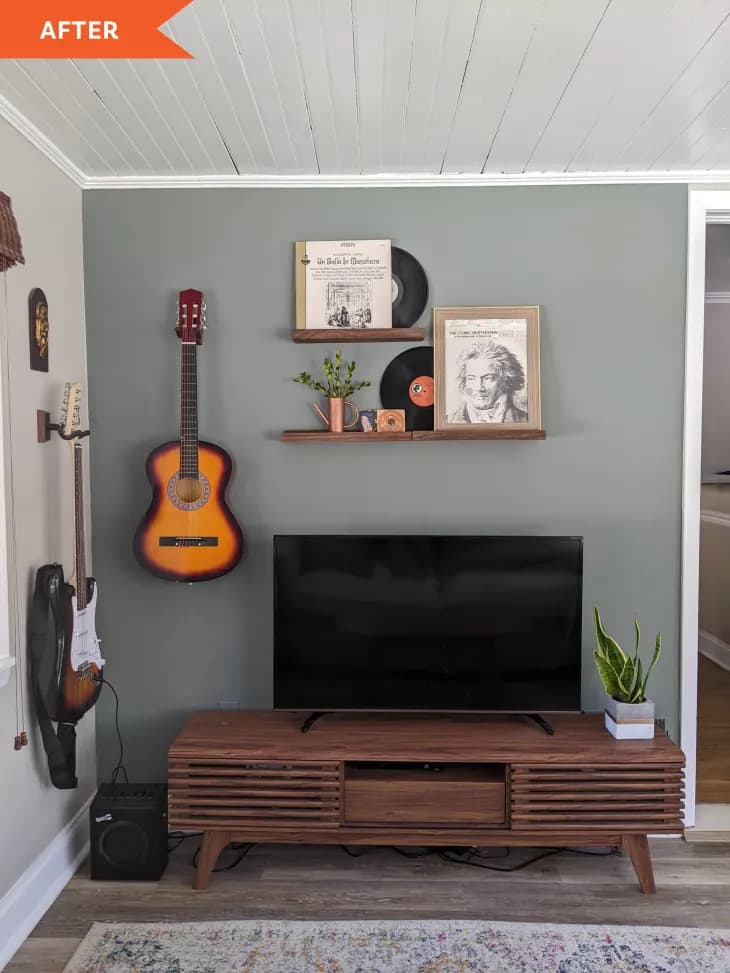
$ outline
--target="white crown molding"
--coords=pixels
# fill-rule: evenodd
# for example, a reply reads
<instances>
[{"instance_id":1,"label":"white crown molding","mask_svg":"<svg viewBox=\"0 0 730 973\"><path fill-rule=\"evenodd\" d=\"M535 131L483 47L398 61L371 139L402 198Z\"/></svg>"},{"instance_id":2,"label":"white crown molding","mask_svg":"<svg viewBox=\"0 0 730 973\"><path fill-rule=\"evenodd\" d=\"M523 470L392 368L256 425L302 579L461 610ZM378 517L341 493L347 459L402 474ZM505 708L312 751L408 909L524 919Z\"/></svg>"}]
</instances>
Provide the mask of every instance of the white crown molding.
<instances>
[{"instance_id":1,"label":"white crown molding","mask_svg":"<svg viewBox=\"0 0 730 973\"><path fill-rule=\"evenodd\" d=\"M79 186L83 188L86 180L85 174L46 136L24 115L15 108L4 96L0 95L0 115L21 134L25 137L66 175Z\"/></svg>"},{"instance_id":2,"label":"white crown molding","mask_svg":"<svg viewBox=\"0 0 730 973\"><path fill-rule=\"evenodd\" d=\"M697 185L730 183L730 171L703 173L687 171L644 171L596 172L449 173L317 174L286 175L282 174L218 175L166 175L160 174L113 176L87 176L83 183L83 189L242 188L410 188L604 185L645 184L692 184Z\"/></svg>"},{"instance_id":3,"label":"white crown molding","mask_svg":"<svg viewBox=\"0 0 730 973\"><path fill-rule=\"evenodd\" d=\"M730 303L730 291L708 291L705 295L705 304L723 304Z\"/></svg>"},{"instance_id":4,"label":"white crown molding","mask_svg":"<svg viewBox=\"0 0 730 973\"><path fill-rule=\"evenodd\" d=\"M82 860L87 856L89 849L88 809L94 795L92 795L0 900L0 971L4 968L74 874Z\"/></svg>"}]
</instances>

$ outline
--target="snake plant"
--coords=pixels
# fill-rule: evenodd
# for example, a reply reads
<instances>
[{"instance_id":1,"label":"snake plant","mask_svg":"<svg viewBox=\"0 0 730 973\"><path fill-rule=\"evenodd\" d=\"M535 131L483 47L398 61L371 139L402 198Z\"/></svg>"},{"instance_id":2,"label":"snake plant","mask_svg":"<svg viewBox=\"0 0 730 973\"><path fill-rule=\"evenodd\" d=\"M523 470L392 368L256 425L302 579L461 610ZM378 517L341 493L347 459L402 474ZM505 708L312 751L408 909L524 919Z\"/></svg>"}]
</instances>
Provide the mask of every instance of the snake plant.
<instances>
[{"instance_id":1,"label":"snake plant","mask_svg":"<svg viewBox=\"0 0 730 973\"><path fill-rule=\"evenodd\" d=\"M598 609L594 606L594 618L597 646L594 657L598 671L607 693L619 702L630 703L642 703L646 697L646 685L652 671L661 656L662 646L661 634L657 632L653 657L645 674L639 657L640 631L638 619L635 620L636 645L633 657L626 655L617 642L607 633Z\"/></svg>"}]
</instances>

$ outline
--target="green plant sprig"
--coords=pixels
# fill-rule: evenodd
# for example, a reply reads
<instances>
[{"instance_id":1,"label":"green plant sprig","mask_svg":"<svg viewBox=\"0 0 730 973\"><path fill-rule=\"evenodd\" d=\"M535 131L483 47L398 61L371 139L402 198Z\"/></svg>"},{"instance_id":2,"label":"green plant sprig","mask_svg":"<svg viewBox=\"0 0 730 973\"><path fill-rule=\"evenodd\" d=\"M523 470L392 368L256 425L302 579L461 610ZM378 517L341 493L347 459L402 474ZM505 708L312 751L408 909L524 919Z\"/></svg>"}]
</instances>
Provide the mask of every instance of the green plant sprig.
<instances>
[{"instance_id":1,"label":"green plant sprig","mask_svg":"<svg viewBox=\"0 0 730 973\"><path fill-rule=\"evenodd\" d=\"M346 366L343 375L343 364L341 352L339 350L335 353L334 360L325 357L322 367L327 385L317 380L309 373L304 371L294 378L294 382L307 386L328 398L346 398L353 393L372 384L369 380L354 382L353 377L357 365L353 360Z\"/></svg>"},{"instance_id":2,"label":"green plant sprig","mask_svg":"<svg viewBox=\"0 0 730 973\"><path fill-rule=\"evenodd\" d=\"M659 660L662 650L661 634L657 632L653 656L648 669L644 674L639 656L640 634L638 619L635 619L636 644L633 657L628 657L616 641L607 633L598 609L593 607L597 646L594 657L597 668L607 693L618 701L628 703L642 703L646 697L646 687L650 674Z\"/></svg>"}]
</instances>

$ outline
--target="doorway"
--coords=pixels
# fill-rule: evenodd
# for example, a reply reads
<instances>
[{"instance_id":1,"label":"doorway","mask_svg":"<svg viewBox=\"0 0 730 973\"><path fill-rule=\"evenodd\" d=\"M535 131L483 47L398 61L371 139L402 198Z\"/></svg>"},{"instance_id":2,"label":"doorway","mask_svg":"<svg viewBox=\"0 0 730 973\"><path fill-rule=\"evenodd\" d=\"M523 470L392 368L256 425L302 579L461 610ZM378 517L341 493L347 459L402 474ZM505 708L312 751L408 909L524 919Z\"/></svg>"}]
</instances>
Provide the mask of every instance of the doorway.
<instances>
[{"instance_id":1,"label":"doorway","mask_svg":"<svg viewBox=\"0 0 730 973\"><path fill-rule=\"evenodd\" d=\"M730 361L730 193L723 191L690 191L689 208L682 537L681 704L681 744L687 757L687 788L685 821L689 839L715 837L727 839L730 834L730 421L730 392L726 363Z\"/></svg>"}]
</instances>

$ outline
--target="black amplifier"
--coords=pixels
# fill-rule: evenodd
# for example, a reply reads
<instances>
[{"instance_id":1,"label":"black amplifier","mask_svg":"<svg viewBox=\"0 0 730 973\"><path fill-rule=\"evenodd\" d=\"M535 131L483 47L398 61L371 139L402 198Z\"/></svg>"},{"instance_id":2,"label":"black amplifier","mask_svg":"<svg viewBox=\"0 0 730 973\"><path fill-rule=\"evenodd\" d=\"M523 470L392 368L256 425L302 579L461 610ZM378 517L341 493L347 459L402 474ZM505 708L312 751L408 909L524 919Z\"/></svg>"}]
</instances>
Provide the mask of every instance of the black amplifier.
<instances>
[{"instance_id":1,"label":"black amplifier","mask_svg":"<svg viewBox=\"0 0 730 973\"><path fill-rule=\"evenodd\" d=\"M165 870L168 859L167 784L157 783L108 783L101 785L90 807L90 849L91 878L95 880L158 880Z\"/></svg>"}]
</instances>

